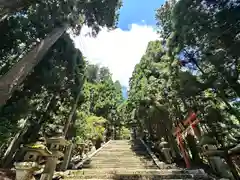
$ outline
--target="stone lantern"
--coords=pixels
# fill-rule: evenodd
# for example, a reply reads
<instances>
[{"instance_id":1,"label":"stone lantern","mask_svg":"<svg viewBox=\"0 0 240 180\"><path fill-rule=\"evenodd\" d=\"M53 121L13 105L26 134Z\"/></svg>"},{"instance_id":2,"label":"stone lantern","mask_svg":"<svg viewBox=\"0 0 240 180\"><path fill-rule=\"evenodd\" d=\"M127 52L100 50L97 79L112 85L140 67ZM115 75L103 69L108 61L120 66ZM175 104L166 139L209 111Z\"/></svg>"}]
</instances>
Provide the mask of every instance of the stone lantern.
<instances>
[{"instance_id":1,"label":"stone lantern","mask_svg":"<svg viewBox=\"0 0 240 180\"><path fill-rule=\"evenodd\" d=\"M22 149L26 152L24 158L23 162L17 162L14 164L16 169L16 180L29 180L34 179L33 174L36 171L40 170L43 167L39 164L41 163L41 158L44 157L48 157L52 155L52 154L43 143L44 142L38 141L36 143L29 145L24 146L24 149Z\"/></svg>"},{"instance_id":2,"label":"stone lantern","mask_svg":"<svg viewBox=\"0 0 240 180\"><path fill-rule=\"evenodd\" d=\"M64 138L63 133L61 129L58 129L56 133L55 133L53 137L47 139L47 143L50 147L51 153L52 151L52 156L49 157L45 166L43 173L41 177L41 180L51 180L53 176L55 170L58 163L58 159L64 156L64 154L63 152L66 145L68 145L68 141Z\"/></svg>"},{"instance_id":3,"label":"stone lantern","mask_svg":"<svg viewBox=\"0 0 240 180\"><path fill-rule=\"evenodd\" d=\"M85 143L83 151L85 155L86 153L86 156L89 151L89 145L86 141Z\"/></svg>"},{"instance_id":4,"label":"stone lantern","mask_svg":"<svg viewBox=\"0 0 240 180\"><path fill-rule=\"evenodd\" d=\"M89 149L89 151L90 153L93 147L93 145L92 141L89 141L88 143Z\"/></svg>"},{"instance_id":5,"label":"stone lantern","mask_svg":"<svg viewBox=\"0 0 240 180\"><path fill-rule=\"evenodd\" d=\"M171 163L172 162L172 158L170 153L171 151L170 147L169 149L169 144L162 136L161 141L159 145L161 149L161 151L163 154L167 162L167 163Z\"/></svg>"},{"instance_id":6,"label":"stone lantern","mask_svg":"<svg viewBox=\"0 0 240 180\"><path fill-rule=\"evenodd\" d=\"M203 154L207 156L209 160L209 162L216 174L220 174L223 178L234 179L232 174L229 168L226 163L223 162L223 157L225 156L225 152L221 150L218 150L216 144L217 146L217 142L212 138L206 135L202 136L199 142L199 144L202 148L203 150Z\"/></svg>"},{"instance_id":7,"label":"stone lantern","mask_svg":"<svg viewBox=\"0 0 240 180\"><path fill-rule=\"evenodd\" d=\"M80 143L76 146L79 148L77 148L79 152L80 157L84 156L83 155L83 152L85 148L85 143Z\"/></svg>"}]
</instances>

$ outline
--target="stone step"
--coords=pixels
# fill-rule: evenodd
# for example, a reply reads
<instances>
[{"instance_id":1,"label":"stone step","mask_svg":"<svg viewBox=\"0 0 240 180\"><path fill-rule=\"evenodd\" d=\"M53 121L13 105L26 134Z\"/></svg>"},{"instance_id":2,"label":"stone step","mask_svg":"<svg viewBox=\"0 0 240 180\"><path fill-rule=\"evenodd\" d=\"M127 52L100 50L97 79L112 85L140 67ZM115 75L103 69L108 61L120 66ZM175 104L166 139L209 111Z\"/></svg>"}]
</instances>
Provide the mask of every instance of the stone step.
<instances>
[{"instance_id":1,"label":"stone step","mask_svg":"<svg viewBox=\"0 0 240 180\"><path fill-rule=\"evenodd\" d=\"M124 159L144 159L151 160L151 156L149 155L129 155L127 156L115 154L107 155L109 154L106 154L102 155L104 154L99 155L101 154L97 155L91 158L94 159L104 159L105 157L105 160L110 159L114 159L112 158L117 159L121 159L119 158Z\"/></svg>"},{"instance_id":2,"label":"stone step","mask_svg":"<svg viewBox=\"0 0 240 180\"><path fill-rule=\"evenodd\" d=\"M110 159L108 159L107 156L105 160L101 158L102 159L91 159L91 161L95 163L96 162L108 162L112 163L125 162L127 164L132 163L136 162L134 163L141 162L149 162L153 163L153 161L149 159L140 158L132 159L133 160L129 159L123 159L119 158L113 159L114 158Z\"/></svg>"},{"instance_id":3,"label":"stone step","mask_svg":"<svg viewBox=\"0 0 240 180\"><path fill-rule=\"evenodd\" d=\"M144 152L128 152L124 151L126 152L122 151L123 152L119 151L121 152L113 151L104 151L106 150L103 151L98 153L93 157L102 156L111 156L109 157L114 156L129 156L136 157L141 155L145 156L149 155L148 153Z\"/></svg>"},{"instance_id":4,"label":"stone step","mask_svg":"<svg viewBox=\"0 0 240 180\"><path fill-rule=\"evenodd\" d=\"M151 156L147 154L145 155L137 154L131 153L133 154L126 154L122 153L124 154L109 153L98 153L100 154L96 154L96 155L92 157L95 158L106 158L107 155L107 158L113 158L117 157L126 158L138 158L143 157L141 158L147 157L151 157Z\"/></svg>"},{"instance_id":5,"label":"stone step","mask_svg":"<svg viewBox=\"0 0 240 180\"><path fill-rule=\"evenodd\" d=\"M192 174L202 174L206 175L205 171L200 169L194 170L186 170L174 168L170 169L154 169L136 168L131 168L133 169L127 168L102 168L100 169L88 169L76 170L72 170L68 171L68 174L73 175L77 175L83 173L95 173L99 174L104 173L114 173L112 172L119 173L135 174L142 173L153 174L155 175L168 173L177 174L175 173Z\"/></svg>"},{"instance_id":6,"label":"stone step","mask_svg":"<svg viewBox=\"0 0 240 180\"><path fill-rule=\"evenodd\" d=\"M112 156L107 155L109 156L102 156L98 155L100 156L95 156L90 159L95 160L101 160L105 159L106 161L113 160L111 159L116 160L122 159L126 160L130 160L128 161L131 162L131 160L140 160L153 161L151 158L151 156L142 156L144 155L140 156L142 155L136 156L128 156L124 157L126 156L121 157L121 154L119 157L118 155Z\"/></svg>"},{"instance_id":7,"label":"stone step","mask_svg":"<svg viewBox=\"0 0 240 180\"><path fill-rule=\"evenodd\" d=\"M80 179L83 180L117 180L115 178L109 179L100 179L96 178L93 178L89 179ZM167 179L170 180L195 180L191 178L192 179L188 178L190 179L178 179L174 178L176 179ZM144 178L141 179L140 177L139 180L151 180L151 178L149 178L144 177ZM65 180L75 180L77 179L72 179L68 178ZM120 180L120 179L119 178L119 180Z\"/></svg>"},{"instance_id":8,"label":"stone step","mask_svg":"<svg viewBox=\"0 0 240 180\"><path fill-rule=\"evenodd\" d=\"M130 168L151 168L156 169L158 168L154 165L140 164L136 165L138 164L136 164L120 165L122 164L114 164L110 166L112 167L110 168L117 168L121 167ZM103 165L95 164L84 164L83 166L86 168L108 168L111 167L107 164Z\"/></svg>"},{"instance_id":9,"label":"stone step","mask_svg":"<svg viewBox=\"0 0 240 180\"><path fill-rule=\"evenodd\" d=\"M121 158L117 159L109 159L108 161L107 157L104 161L104 159L94 159L90 160L93 162L94 160L94 164L96 162L101 162L105 163L106 162L115 163L122 162L127 164L131 163L135 163L148 162L152 162L154 161L149 161L145 159L136 159L132 160L126 159L119 159Z\"/></svg>"},{"instance_id":10,"label":"stone step","mask_svg":"<svg viewBox=\"0 0 240 180\"><path fill-rule=\"evenodd\" d=\"M116 168L122 167L131 168L152 168L156 169L158 168L154 165L150 165L140 164L136 165L138 164L130 164L126 165L118 164L111 164L113 165L109 166L109 164L100 165L96 164L92 164L88 165L84 165L84 167L97 168L106 168L111 167Z\"/></svg>"},{"instance_id":11,"label":"stone step","mask_svg":"<svg viewBox=\"0 0 240 180\"><path fill-rule=\"evenodd\" d=\"M112 179L103 179L94 178L90 179L80 179L83 180L114 180ZM195 180L193 179L167 179L170 180ZM77 180L75 179L71 179L67 178L67 180ZM145 177L144 180L146 179ZM140 178L139 180L141 180ZM142 178L142 180L143 180L143 179ZM148 180L148 179L147 178L147 180ZM150 179L149 178L149 180L150 180Z\"/></svg>"},{"instance_id":12,"label":"stone step","mask_svg":"<svg viewBox=\"0 0 240 180\"><path fill-rule=\"evenodd\" d=\"M108 166L111 167L111 165L115 164L118 165L127 165L131 164L131 165L146 164L150 164L148 165L152 164L151 165L155 163L152 162L140 162L142 161L136 162L127 162L129 163L120 161L117 162L115 161L116 162L112 161L113 162L109 161L105 162L107 161L103 162L105 161L100 161L96 162L96 161L93 163L92 164L104 165L102 166L106 165L110 165Z\"/></svg>"},{"instance_id":13,"label":"stone step","mask_svg":"<svg viewBox=\"0 0 240 180\"><path fill-rule=\"evenodd\" d=\"M86 179L97 178L104 179L115 178L123 180L134 179L134 180L138 178L143 179L145 178L150 179L150 178L155 179L163 179L161 178L168 179L189 179L209 179L205 173L199 170L187 170L185 171L177 169L159 170L161 169L149 169L131 168L133 169L125 168L103 168L99 169L85 169L78 171L69 171L69 176L66 178L81 179Z\"/></svg>"},{"instance_id":14,"label":"stone step","mask_svg":"<svg viewBox=\"0 0 240 180\"><path fill-rule=\"evenodd\" d=\"M130 155L134 155L132 156L143 154L143 155L146 154L147 156L147 153L143 151L144 152L134 152L128 151L130 152L126 151L118 151L120 152L116 151L108 151L104 150L104 151L97 153L96 157L97 156L102 155L114 155L112 154L117 155L127 155L125 156Z\"/></svg>"},{"instance_id":15,"label":"stone step","mask_svg":"<svg viewBox=\"0 0 240 180\"><path fill-rule=\"evenodd\" d=\"M202 175L181 174L169 174L149 175L131 174L110 174L100 175L94 174L96 175L80 175L71 177L63 178L66 179L70 179L68 178L75 179L107 179L130 180L147 179L151 180L168 179L188 179L205 180L209 180L211 179Z\"/></svg>"},{"instance_id":16,"label":"stone step","mask_svg":"<svg viewBox=\"0 0 240 180\"><path fill-rule=\"evenodd\" d=\"M133 164L131 165L146 164L154 164L153 162L135 161L130 162L128 161L129 162L120 160L119 159L116 163L116 159L115 161L106 161L108 162L104 161L94 161L94 164L102 165L100 164L105 165L110 165L110 168L112 164L124 165Z\"/></svg>"},{"instance_id":17,"label":"stone step","mask_svg":"<svg viewBox=\"0 0 240 180\"><path fill-rule=\"evenodd\" d=\"M137 148L123 147L119 148L121 147L105 147L101 149L108 150L122 151L120 150L129 151L134 151L132 150L137 151L145 151L145 149L141 148Z\"/></svg>"},{"instance_id":18,"label":"stone step","mask_svg":"<svg viewBox=\"0 0 240 180\"><path fill-rule=\"evenodd\" d=\"M131 159L146 158L151 157L150 155L148 156L144 156L133 154L119 154L121 155L117 154L110 154L112 153L106 154L100 154L100 153L96 155L91 158L98 159L108 158L106 159L118 158Z\"/></svg>"},{"instance_id":19,"label":"stone step","mask_svg":"<svg viewBox=\"0 0 240 180\"><path fill-rule=\"evenodd\" d=\"M125 166L123 167L130 168L134 168L138 169L141 168L156 169L158 168L153 165L151 166L152 165L145 166L147 165L137 165L139 166L133 165L127 165L129 166ZM105 166L91 165L84 165L84 168L96 168L100 169L102 168L106 168L109 166ZM118 168L121 166L117 165L114 165L110 167L114 168Z\"/></svg>"},{"instance_id":20,"label":"stone step","mask_svg":"<svg viewBox=\"0 0 240 180\"><path fill-rule=\"evenodd\" d=\"M121 156L119 155L123 156L122 155L126 156L130 156L134 157L133 156L135 157L140 155L144 155L149 156L149 154L145 152L123 152L109 151L104 151L106 152L101 152L97 153L95 157L100 156Z\"/></svg>"},{"instance_id":21,"label":"stone step","mask_svg":"<svg viewBox=\"0 0 240 180\"><path fill-rule=\"evenodd\" d=\"M107 162L114 163L122 162L127 164L132 163L136 163L140 162L138 163L145 162L149 162L153 163L153 161L145 159L135 159L131 160L127 159L119 159L121 158L117 159L118 158L114 159L109 159L108 161L107 157L104 161L104 159L91 159L92 163L94 160L94 163L97 162L103 163Z\"/></svg>"},{"instance_id":22,"label":"stone step","mask_svg":"<svg viewBox=\"0 0 240 180\"><path fill-rule=\"evenodd\" d=\"M108 147L102 148L106 150L110 150L121 151L121 150L128 151L134 151L132 150L137 151L145 151L145 149L141 148L136 148L122 147L122 145L120 149L120 147Z\"/></svg>"}]
</instances>

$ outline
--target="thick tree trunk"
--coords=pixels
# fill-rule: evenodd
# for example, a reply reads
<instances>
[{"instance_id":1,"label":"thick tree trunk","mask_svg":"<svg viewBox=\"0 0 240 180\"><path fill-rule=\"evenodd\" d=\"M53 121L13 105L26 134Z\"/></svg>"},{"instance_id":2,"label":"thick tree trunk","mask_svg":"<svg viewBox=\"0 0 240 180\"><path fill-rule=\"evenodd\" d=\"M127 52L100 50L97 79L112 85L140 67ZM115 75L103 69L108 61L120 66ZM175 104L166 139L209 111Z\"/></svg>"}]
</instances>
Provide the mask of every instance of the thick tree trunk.
<instances>
[{"instance_id":1,"label":"thick tree trunk","mask_svg":"<svg viewBox=\"0 0 240 180\"><path fill-rule=\"evenodd\" d=\"M0 8L11 8L9 9L20 7L23 5L24 5L24 4L23 0L0 0Z\"/></svg>"},{"instance_id":2,"label":"thick tree trunk","mask_svg":"<svg viewBox=\"0 0 240 180\"><path fill-rule=\"evenodd\" d=\"M12 14L30 6L31 4L35 3L35 1L37 2L37 0L5 0L0 0L0 9L1 7L0 14L0 23L6 19Z\"/></svg>"},{"instance_id":3,"label":"thick tree trunk","mask_svg":"<svg viewBox=\"0 0 240 180\"><path fill-rule=\"evenodd\" d=\"M197 165L201 163L201 161L197 147L197 144L193 136L192 135L188 135L186 138L186 140L188 144L188 146L191 152L192 156L193 162Z\"/></svg>"},{"instance_id":4,"label":"thick tree trunk","mask_svg":"<svg viewBox=\"0 0 240 180\"><path fill-rule=\"evenodd\" d=\"M33 49L17 63L4 75L0 78L0 106L4 105L9 98L10 98L12 94L23 81L25 78L41 60L45 54L46 54L49 49L62 35L66 30L68 26L62 26L64 27L56 28L43 40Z\"/></svg>"},{"instance_id":5,"label":"thick tree trunk","mask_svg":"<svg viewBox=\"0 0 240 180\"><path fill-rule=\"evenodd\" d=\"M77 105L79 101L81 94L81 92L80 89L74 104L72 108L68 118L66 122L65 121L64 130L64 135L66 138L66 136L68 132L69 127L71 123L73 117L76 111Z\"/></svg>"},{"instance_id":6,"label":"thick tree trunk","mask_svg":"<svg viewBox=\"0 0 240 180\"><path fill-rule=\"evenodd\" d=\"M68 133L69 128L72 121L74 115L76 111L77 105L79 101L81 94L81 92L80 89L76 99L71 111L67 120L65 123L64 128L64 137L66 137ZM63 171L65 171L67 168L69 164L73 148L72 144L71 146L70 144L66 149L64 155L64 159L62 164L60 168Z\"/></svg>"},{"instance_id":7,"label":"thick tree trunk","mask_svg":"<svg viewBox=\"0 0 240 180\"><path fill-rule=\"evenodd\" d=\"M0 22L7 18L9 15L15 12L19 11L24 8L29 6L36 1L38 0L0 0L0 9L1 7L0 16Z\"/></svg>"}]
</instances>

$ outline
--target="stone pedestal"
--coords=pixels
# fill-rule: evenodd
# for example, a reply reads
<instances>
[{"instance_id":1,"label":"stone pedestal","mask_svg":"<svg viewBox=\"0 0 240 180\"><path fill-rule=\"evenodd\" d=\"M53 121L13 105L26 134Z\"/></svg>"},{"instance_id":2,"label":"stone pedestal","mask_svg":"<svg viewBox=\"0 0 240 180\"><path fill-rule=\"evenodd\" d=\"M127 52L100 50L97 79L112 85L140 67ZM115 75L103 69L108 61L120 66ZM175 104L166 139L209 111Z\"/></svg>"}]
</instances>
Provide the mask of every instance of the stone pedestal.
<instances>
[{"instance_id":1,"label":"stone pedestal","mask_svg":"<svg viewBox=\"0 0 240 180\"><path fill-rule=\"evenodd\" d=\"M40 169L39 165L37 164L39 163L33 162L19 162L14 164L16 169L16 180L31 180L35 179L33 175L34 172Z\"/></svg>"},{"instance_id":2,"label":"stone pedestal","mask_svg":"<svg viewBox=\"0 0 240 180\"><path fill-rule=\"evenodd\" d=\"M167 163L170 163L168 164L172 163L172 158L170 152L171 152L170 148L162 148L162 151Z\"/></svg>"},{"instance_id":3,"label":"stone pedestal","mask_svg":"<svg viewBox=\"0 0 240 180\"><path fill-rule=\"evenodd\" d=\"M168 141L167 143L164 138L162 138L160 144L161 151L163 154L165 158L167 163L172 163L171 150L169 147Z\"/></svg>"}]
</instances>

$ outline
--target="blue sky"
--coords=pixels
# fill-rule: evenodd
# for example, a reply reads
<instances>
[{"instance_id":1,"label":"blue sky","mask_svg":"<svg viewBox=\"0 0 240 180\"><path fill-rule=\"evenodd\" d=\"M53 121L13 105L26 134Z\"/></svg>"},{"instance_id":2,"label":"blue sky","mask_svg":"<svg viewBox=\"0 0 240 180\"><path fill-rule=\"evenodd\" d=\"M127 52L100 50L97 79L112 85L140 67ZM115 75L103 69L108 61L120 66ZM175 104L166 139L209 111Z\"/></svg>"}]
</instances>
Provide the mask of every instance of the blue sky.
<instances>
[{"instance_id":1,"label":"blue sky","mask_svg":"<svg viewBox=\"0 0 240 180\"><path fill-rule=\"evenodd\" d=\"M77 48L79 48L88 61L94 64L98 64L109 68L112 75L114 81L119 80L122 86L129 87L129 79L132 75L135 65L138 63L145 52L149 41L153 41L159 39L160 35L156 33L155 26L156 23L155 18L155 10L163 4L164 0L123 0L123 6L120 10L120 15L119 19L118 28L113 30L109 30L104 27L94 39L94 37L84 36L92 29L86 26L82 28L80 36L74 38L75 43Z\"/></svg>"},{"instance_id":2,"label":"blue sky","mask_svg":"<svg viewBox=\"0 0 240 180\"><path fill-rule=\"evenodd\" d=\"M145 24L154 26L156 24L155 17L155 10L161 6L164 2L164 0L123 0L123 6L120 11L120 15L119 22L118 26L123 30L129 30L129 24L133 24L133 23L141 25ZM144 24L142 21L143 19L145 22Z\"/></svg>"}]
</instances>

